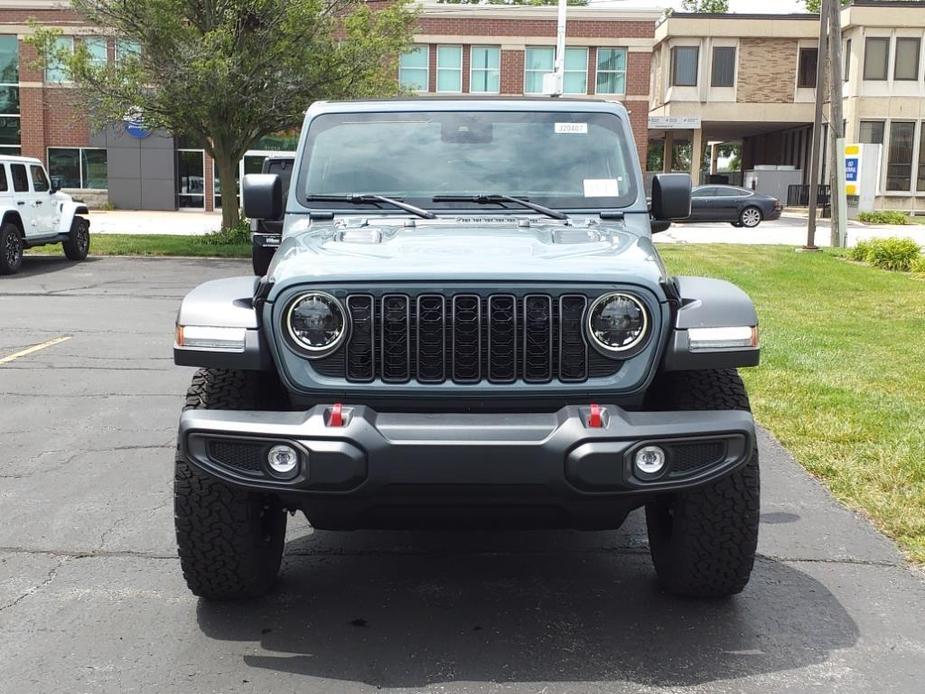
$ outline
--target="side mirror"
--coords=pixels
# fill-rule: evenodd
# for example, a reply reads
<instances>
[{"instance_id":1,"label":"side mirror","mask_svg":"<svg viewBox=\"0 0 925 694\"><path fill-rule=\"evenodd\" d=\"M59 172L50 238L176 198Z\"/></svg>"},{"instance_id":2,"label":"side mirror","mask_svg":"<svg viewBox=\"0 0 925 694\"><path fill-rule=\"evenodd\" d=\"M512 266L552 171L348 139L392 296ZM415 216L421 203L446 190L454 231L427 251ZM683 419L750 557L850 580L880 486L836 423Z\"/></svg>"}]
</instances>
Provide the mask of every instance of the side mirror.
<instances>
[{"instance_id":1,"label":"side mirror","mask_svg":"<svg viewBox=\"0 0 925 694\"><path fill-rule=\"evenodd\" d=\"M49 194L54 194L61 190L62 186L61 179L60 177L51 177L50 184Z\"/></svg>"},{"instance_id":2,"label":"side mirror","mask_svg":"<svg viewBox=\"0 0 925 694\"><path fill-rule=\"evenodd\" d=\"M651 214L654 220L661 221L682 220L688 218L691 213L692 185L690 176L686 174L659 174L654 177L652 187Z\"/></svg>"},{"instance_id":3,"label":"side mirror","mask_svg":"<svg viewBox=\"0 0 925 694\"><path fill-rule=\"evenodd\" d=\"M275 174L246 174L243 180L243 203L245 216L251 219L277 220L283 217L282 183L279 176Z\"/></svg>"}]
</instances>

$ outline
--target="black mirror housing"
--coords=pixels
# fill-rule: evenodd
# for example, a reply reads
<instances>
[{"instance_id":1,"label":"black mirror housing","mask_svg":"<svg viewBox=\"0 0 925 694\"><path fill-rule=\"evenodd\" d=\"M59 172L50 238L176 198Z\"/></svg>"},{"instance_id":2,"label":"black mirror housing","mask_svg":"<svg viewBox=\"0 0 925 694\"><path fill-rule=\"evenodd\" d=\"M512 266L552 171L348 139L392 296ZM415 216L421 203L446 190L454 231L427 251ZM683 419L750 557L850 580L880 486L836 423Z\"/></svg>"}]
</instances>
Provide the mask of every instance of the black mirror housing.
<instances>
[{"instance_id":1,"label":"black mirror housing","mask_svg":"<svg viewBox=\"0 0 925 694\"><path fill-rule=\"evenodd\" d=\"M279 176L275 174L246 174L243 181L243 203L245 216L251 219L266 220L280 220L283 215L282 184Z\"/></svg>"},{"instance_id":2,"label":"black mirror housing","mask_svg":"<svg viewBox=\"0 0 925 694\"><path fill-rule=\"evenodd\" d=\"M692 185L690 176L686 174L659 174L654 177L652 185L652 196L651 211L653 219L662 221L681 220L690 217L692 200Z\"/></svg>"},{"instance_id":3,"label":"black mirror housing","mask_svg":"<svg viewBox=\"0 0 925 694\"><path fill-rule=\"evenodd\" d=\"M50 184L49 193L53 194L61 190L62 187L61 178L56 176L50 178Z\"/></svg>"}]
</instances>

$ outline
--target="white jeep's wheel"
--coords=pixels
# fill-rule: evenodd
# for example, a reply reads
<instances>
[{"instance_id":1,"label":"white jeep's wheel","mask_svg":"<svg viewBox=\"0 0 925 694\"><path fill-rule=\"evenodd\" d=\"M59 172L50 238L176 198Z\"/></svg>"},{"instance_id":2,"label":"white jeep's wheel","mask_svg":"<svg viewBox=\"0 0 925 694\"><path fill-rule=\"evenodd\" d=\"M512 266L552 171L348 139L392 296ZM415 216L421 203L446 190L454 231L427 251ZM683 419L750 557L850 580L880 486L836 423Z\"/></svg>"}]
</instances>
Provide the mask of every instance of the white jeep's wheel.
<instances>
[{"instance_id":1,"label":"white jeep's wheel","mask_svg":"<svg viewBox=\"0 0 925 694\"><path fill-rule=\"evenodd\" d=\"M744 209L741 214L739 220L742 225L747 228L753 228L758 226L761 222L763 218L762 212L758 207L751 206Z\"/></svg>"},{"instance_id":2,"label":"white jeep's wheel","mask_svg":"<svg viewBox=\"0 0 925 694\"><path fill-rule=\"evenodd\" d=\"M23 238L18 227L10 221L0 226L0 274L14 274L19 271L22 263L24 246Z\"/></svg>"},{"instance_id":3,"label":"white jeep's wheel","mask_svg":"<svg viewBox=\"0 0 925 694\"><path fill-rule=\"evenodd\" d=\"M89 221L81 217L74 217L68 239L62 243L66 257L71 260L80 261L86 258L89 250L90 240Z\"/></svg>"}]
</instances>

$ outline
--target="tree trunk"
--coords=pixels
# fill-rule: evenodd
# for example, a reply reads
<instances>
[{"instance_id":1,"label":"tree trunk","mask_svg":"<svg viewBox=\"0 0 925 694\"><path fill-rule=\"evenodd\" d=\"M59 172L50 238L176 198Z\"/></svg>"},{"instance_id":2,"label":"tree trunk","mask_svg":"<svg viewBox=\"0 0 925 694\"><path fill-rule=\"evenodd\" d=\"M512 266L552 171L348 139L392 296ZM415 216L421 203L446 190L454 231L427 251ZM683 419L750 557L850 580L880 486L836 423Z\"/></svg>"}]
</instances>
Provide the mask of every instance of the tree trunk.
<instances>
[{"instance_id":1,"label":"tree trunk","mask_svg":"<svg viewBox=\"0 0 925 694\"><path fill-rule=\"evenodd\" d=\"M237 189L236 176L238 172L238 159L223 152L215 151L214 158L221 183L222 211L222 229L228 229L234 227L240 222L241 217L237 197Z\"/></svg>"}]
</instances>

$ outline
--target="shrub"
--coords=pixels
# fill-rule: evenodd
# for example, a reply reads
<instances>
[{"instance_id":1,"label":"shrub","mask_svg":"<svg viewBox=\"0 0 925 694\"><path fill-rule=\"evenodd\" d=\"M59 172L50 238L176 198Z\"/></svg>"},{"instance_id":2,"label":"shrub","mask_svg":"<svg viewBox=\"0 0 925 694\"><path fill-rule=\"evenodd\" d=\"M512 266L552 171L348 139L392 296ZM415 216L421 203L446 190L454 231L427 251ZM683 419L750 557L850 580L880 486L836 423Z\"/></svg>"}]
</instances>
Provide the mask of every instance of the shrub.
<instances>
[{"instance_id":1,"label":"shrub","mask_svg":"<svg viewBox=\"0 0 925 694\"><path fill-rule=\"evenodd\" d=\"M251 240L250 233L251 235L249 220L242 218L235 226L228 228L199 237L201 243L208 245L226 245L249 244Z\"/></svg>"},{"instance_id":2,"label":"shrub","mask_svg":"<svg viewBox=\"0 0 925 694\"><path fill-rule=\"evenodd\" d=\"M848 256L851 260L859 262L867 262L867 258L871 248L871 241L868 240L858 241L857 245L849 249Z\"/></svg>"},{"instance_id":3,"label":"shrub","mask_svg":"<svg viewBox=\"0 0 925 694\"><path fill-rule=\"evenodd\" d=\"M910 271L914 263L921 258L921 250L918 244L913 240L904 238L890 237L891 238L872 239L860 242L848 255L854 260L861 260L881 269L906 272Z\"/></svg>"},{"instance_id":4,"label":"shrub","mask_svg":"<svg viewBox=\"0 0 925 694\"><path fill-rule=\"evenodd\" d=\"M925 256L920 256L913 260L911 265L910 270L915 273L925 274Z\"/></svg>"},{"instance_id":5,"label":"shrub","mask_svg":"<svg viewBox=\"0 0 925 694\"><path fill-rule=\"evenodd\" d=\"M861 212L858 216L859 221L870 224L897 225L905 225L910 223L907 213L896 211L877 211L873 212Z\"/></svg>"}]
</instances>

